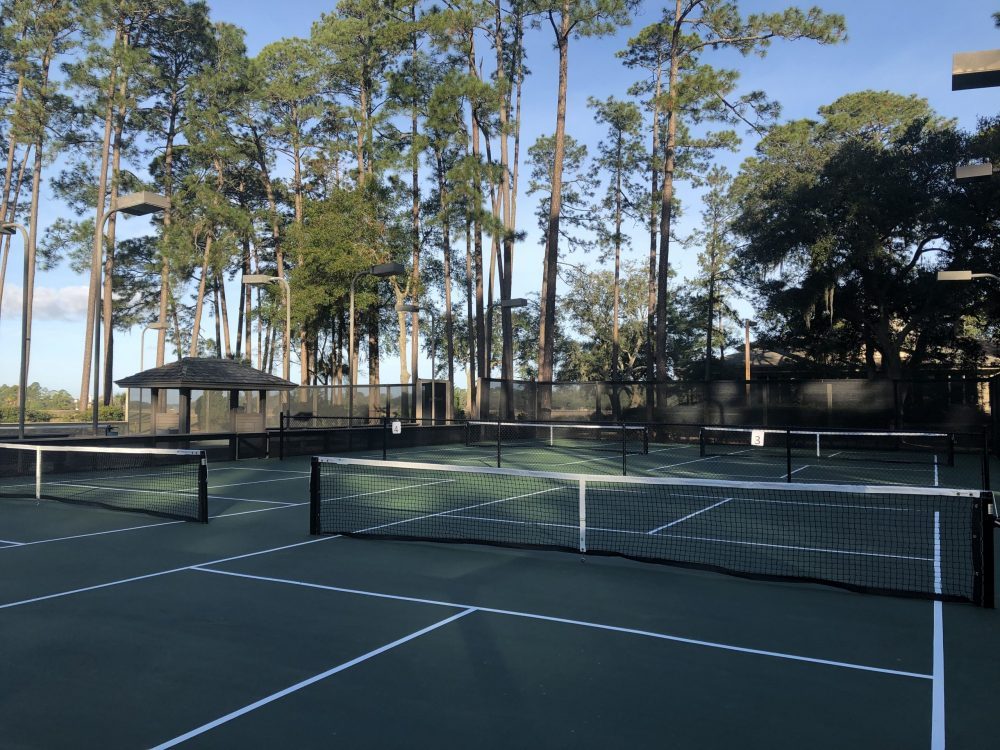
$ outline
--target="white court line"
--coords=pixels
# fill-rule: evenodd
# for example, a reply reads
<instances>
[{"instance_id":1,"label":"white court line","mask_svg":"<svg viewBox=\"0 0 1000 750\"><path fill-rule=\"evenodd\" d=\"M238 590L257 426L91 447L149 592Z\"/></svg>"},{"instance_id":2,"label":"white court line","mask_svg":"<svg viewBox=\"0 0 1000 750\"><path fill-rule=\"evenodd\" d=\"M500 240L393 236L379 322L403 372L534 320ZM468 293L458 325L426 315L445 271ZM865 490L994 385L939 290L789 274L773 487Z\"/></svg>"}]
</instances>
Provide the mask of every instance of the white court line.
<instances>
[{"instance_id":1,"label":"white court line","mask_svg":"<svg viewBox=\"0 0 1000 750\"><path fill-rule=\"evenodd\" d=\"M933 621L932 712L932 725L931 746L932 750L945 750L945 692L944 673L943 606L941 600L933 601ZM934 512L934 593L940 595L942 587L941 564L940 513Z\"/></svg>"},{"instance_id":2,"label":"white court line","mask_svg":"<svg viewBox=\"0 0 1000 750\"><path fill-rule=\"evenodd\" d=\"M929 562L932 558L924 557L828 548L785 545L773 543L754 542L676 534L657 534L658 537L711 542L719 544L728 544L746 546L753 546L840 555L874 557L885 559L898 559L912 561ZM445 520L455 518L500 524L540 526L579 530L579 523L569 524L553 522L529 521L492 518L457 514L462 508L454 511L443 511L433 516L442 516ZM620 534L649 536L650 532L644 531L593 526L588 524L587 531ZM432 516L423 516L407 521L399 521L363 530L367 531L424 519ZM501 499L487 504L503 502Z\"/></svg>"},{"instance_id":3,"label":"white court line","mask_svg":"<svg viewBox=\"0 0 1000 750\"><path fill-rule=\"evenodd\" d=\"M49 538L45 539L11 544L17 546L29 546L89 537L99 536L144 529L169 525L184 524L191 523L188 521L180 520L147 524L138 526L73 535L55 538Z\"/></svg>"},{"instance_id":4,"label":"white court line","mask_svg":"<svg viewBox=\"0 0 1000 750\"><path fill-rule=\"evenodd\" d=\"M321 499L321 503L326 503L330 502L374 495L408 490L433 485L444 483L450 483L457 480L447 479L445 480L436 480L423 483L407 485L401 487L391 488L383 490L360 493L344 496L338 496Z\"/></svg>"},{"instance_id":5,"label":"white court line","mask_svg":"<svg viewBox=\"0 0 1000 750\"><path fill-rule=\"evenodd\" d=\"M939 473L937 455L934 455L933 472L934 485L935 487L939 486Z\"/></svg>"},{"instance_id":6,"label":"white court line","mask_svg":"<svg viewBox=\"0 0 1000 750\"><path fill-rule=\"evenodd\" d=\"M805 469L810 468L811 465L804 465L794 470L790 473L793 475ZM788 478L789 474L788 472L778 476L778 478Z\"/></svg>"},{"instance_id":7,"label":"white court line","mask_svg":"<svg viewBox=\"0 0 1000 750\"><path fill-rule=\"evenodd\" d=\"M292 503L275 507L268 507L260 509L219 514L209 516L210 519L224 518L236 516L282 510L294 507L300 507L305 505L309 505L309 501Z\"/></svg>"},{"instance_id":8,"label":"white court line","mask_svg":"<svg viewBox=\"0 0 1000 750\"><path fill-rule=\"evenodd\" d=\"M720 501L694 512L688 514L683 517L657 527L647 532L647 534L652 535L664 529L668 528L694 517L732 501L735 498L725 498Z\"/></svg>"},{"instance_id":9,"label":"white court line","mask_svg":"<svg viewBox=\"0 0 1000 750\"><path fill-rule=\"evenodd\" d=\"M470 505L454 509L447 510L403 520L388 523L366 528L351 533L366 533L372 531L406 523L410 523L435 517L443 516L471 509L534 496L560 490L567 490L562 486L548 489L500 499Z\"/></svg>"},{"instance_id":10,"label":"white court line","mask_svg":"<svg viewBox=\"0 0 1000 750\"><path fill-rule=\"evenodd\" d=\"M330 539L340 538L340 535L331 535L305 541L257 551L206 562L173 568L143 575L126 578L108 582L7 603L0 604L0 610L97 590L171 574L192 569L199 565L213 565L256 556L317 543Z\"/></svg>"},{"instance_id":11,"label":"white court line","mask_svg":"<svg viewBox=\"0 0 1000 750\"><path fill-rule=\"evenodd\" d=\"M275 482L301 480L307 478L308 475L301 475L303 476L298 476L249 481L230 483L218 485L209 485L208 488L210 490L228 487L249 485Z\"/></svg>"},{"instance_id":12,"label":"white court line","mask_svg":"<svg viewBox=\"0 0 1000 750\"><path fill-rule=\"evenodd\" d=\"M678 466L687 465L693 463L701 462L723 458L749 452L752 449L745 449L747 450L737 451L732 453L709 456L682 462L654 467L653 468L644 470L644 471L649 472L657 471L662 469L671 468Z\"/></svg>"},{"instance_id":13,"label":"white court line","mask_svg":"<svg viewBox=\"0 0 1000 750\"><path fill-rule=\"evenodd\" d=\"M291 502L242 498L228 496L212 495L211 494L206 497L211 500L218 500L239 501L244 502L286 506L296 504ZM193 493L182 493L185 494L195 494Z\"/></svg>"},{"instance_id":14,"label":"white court line","mask_svg":"<svg viewBox=\"0 0 1000 750\"><path fill-rule=\"evenodd\" d=\"M309 476L310 472L306 471L279 470L275 469L254 468L238 466L231 467L217 466L215 467L209 466L208 472L223 471L254 472L265 472L274 473L295 474Z\"/></svg>"},{"instance_id":15,"label":"white court line","mask_svg":"<svg viewBox=\"0 0 1000 750\"><path fill-rule=\"evenodd\" d=\"M477 611L476 607L465 610L382 646L330 669L245 706L177 737L155 746L152 750L165 750L200 735L241 716L347 669L426 634Z\"/></svg>"},{"instance_id":16,"label":"white court line","mask_svg":"<svg viewBox=\"0 0 1000 750\"><path fill-rule=\"evenodd\" d=\"M738 646L716 642L694 639L656 632L534 613L427 599L318 584L295 580L253 575L208 568L204 566L192 566L195 571L322 590L406 602L436 605L459 609L470 609L488 613L572 625L600 630L640 636L680 643L741 653L897 676L929 680L933 676L925 674L809 657L780 652Z\"/></svg>"},{"instance_id":17,"label":"white court line","mask_svg":"<svg viewBox=\"0 0 1000 750\"><path fill-rule=\"evenodd\" d=\"M36 545L118 533L162 526L192 523L185 520L175 520L142 525L138 526L73 535L55 538L50 538L25 542L6 542L0 539L0 544L6 544L10 546L0 548L1 549L11 549L22 546L32 546ZM209 516L210 519L214 519L283 509L291 507L297 507L310 504L308 502L283 504L277 507L270 507L257 510L228 513Z\"/></svg>"}]
</instances>

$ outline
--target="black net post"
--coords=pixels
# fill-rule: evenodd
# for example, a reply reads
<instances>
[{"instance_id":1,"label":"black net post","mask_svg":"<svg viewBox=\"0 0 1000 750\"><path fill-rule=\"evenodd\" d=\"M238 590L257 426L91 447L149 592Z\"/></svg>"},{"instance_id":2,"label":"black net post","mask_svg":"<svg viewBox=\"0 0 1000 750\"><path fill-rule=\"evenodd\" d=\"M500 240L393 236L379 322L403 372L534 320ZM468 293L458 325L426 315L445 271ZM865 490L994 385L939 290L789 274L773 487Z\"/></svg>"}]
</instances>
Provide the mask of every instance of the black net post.
<instances>
[{"instance_id":1,"label":"black net post","mask_svg":"<svg viewBox=\"0 0 1000 750\"><path fill-rule=\"evenodd\" d=\"M321 488L320 477L320 466L318 458L314 456L311 460L310 483L310 535L318 535L321 533L320 524L320 492Z\"/></svg>"},{"instance_id":2,"label":"black net post","mask_svg":"<svg viewBox=\"0 0 1000 750\"><path fill-rule=\"evenodd\" d=\"M706 455L705 434L705 430L702 426L699 430L699 454L702 458Z\"/></svg>"},{"instance_id":3,"label":"black net post","mask_svg":"<svg viewBox=\"0 0 1000 750\"><path fill-rule=\"evenodd\" d=\"M975 578L973 596L974 603L987 608L995 608L994 534L995 516L995 498L991 492L983 492L975 506L977 527L974 531L973 565Z\"/></svg>"},{"instance_id":4,"label":"black net post","mask_svg":"<svg viewBox=\"0 0 1000 750\"><path fill-rule=\"evenodd\" d=\"M620 427L621 429L622 466L622 476L627 476L627 456L628 452L627 441L627 431L625 423L621 423Z\"/></svg>"},{"instance_id":5,"label":"black net post","mask_svg":"<svg viewBox=\"0 0 1000 750\"><path fill-rule=\"evenodd\" d=\"M790 484L792 481L792 458L791 435L791 430L786 428L786 440L785 444L786 450L786 479Z\"/></svg>"},{"instance_id":6,"label":"black net post","mask_svg":"<svg viewBox=\"0 0 1000 750\"><path fill-rule=\"evenodd\" d=\"M502 442L501 433L502 427L500 418L498 416L497 423L497 439L496 450L497 468L501 468L501 446Z\"/></svg>"},{"instance_id":7,"label":"black net post","mask_svg":"<svg viewBox=\"0 0 1000 750\"><path fill-rule=\"evenodd\" d=\"M198 475L198 504L197 521L204 523L208 523L208 495L207 472L207 456L202 458L199 466Z\"/></svg>"},{"instance_id":8,"label":"black net post","mask_svg":"<svg viewBox=\"0 0 1000 750\"><path fill-rule=\"evenodd\" d=\"M285 416L285 412L281 411L279 414L279 460L283 461L285 456L285 425L286 421Z\"/></svg>"},{"instance_id":9,"label":"black net post","mask_svg":"<svg viewBox=\"0 0 1000 750\"><path fill-rule=\"evenodd\" d=\"M390 425L390 419L388 415L383 417L382 430L382 459L383 461L387 460L388 444L388 437Z\"/></svg>"}]
</instances>

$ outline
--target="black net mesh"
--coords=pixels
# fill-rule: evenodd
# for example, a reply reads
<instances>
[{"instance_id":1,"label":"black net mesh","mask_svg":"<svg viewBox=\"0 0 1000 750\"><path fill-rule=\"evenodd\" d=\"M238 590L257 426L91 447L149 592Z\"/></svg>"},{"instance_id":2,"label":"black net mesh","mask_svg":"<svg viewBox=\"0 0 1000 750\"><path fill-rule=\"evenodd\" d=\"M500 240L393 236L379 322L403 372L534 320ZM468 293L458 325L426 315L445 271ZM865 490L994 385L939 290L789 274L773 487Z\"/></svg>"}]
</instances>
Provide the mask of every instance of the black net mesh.
<instances>
[{"instance_id":1,"label":"black net mesh","mask_svg":"<svg viewBox=\"0 0 1000 750\"><path fill-rule=\"evenodd\" d=\"M987 496L977 491L905 488L722 482L597 476L335 458L314 458L311 491L313 533L538 547L620 555L641 560L688 565L756 577L824 582L859 590L981 602L992 585L984 539Z\"/></svg>"},{"instance_id":2,"label":"black net mesh","mask_svg":"<svg viewBox=\"0 0 1000 750\"><path fill-rule=\"evenodd\" d=\"M176 519L207 521L207 468L204 451L189 450L141 449L62 446L58 447L21 444L0 444L0 498L35 498L98 506L119 510L134 511Z\"/></svg>"}]
</instances>

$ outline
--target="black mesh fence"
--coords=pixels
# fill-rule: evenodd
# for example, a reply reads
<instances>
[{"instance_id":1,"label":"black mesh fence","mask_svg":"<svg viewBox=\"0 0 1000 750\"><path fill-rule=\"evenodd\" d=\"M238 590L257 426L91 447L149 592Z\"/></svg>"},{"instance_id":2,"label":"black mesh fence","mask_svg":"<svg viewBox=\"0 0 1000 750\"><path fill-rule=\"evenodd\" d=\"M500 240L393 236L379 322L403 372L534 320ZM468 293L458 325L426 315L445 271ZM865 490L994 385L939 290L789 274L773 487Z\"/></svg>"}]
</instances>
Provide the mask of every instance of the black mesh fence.
<instances>
[{"instance_id":1,"label":"black mesh fence","mask_svg":"<svg viewBox=\"0 0 1000 750\"><path fill-rule=\"evenodd\" d=\"M678 424L896 430L908 428L973 433L992 426L997 387L988 380L970 377L951 377L932 380L847 379L797 379L705 382L677 381L654 384L635 382L546 383L534 381L515 381L511 383L487 379L481 380L479 420L661 423ZM544 412L545 394L550 394L551 409Z\"/></svg>"}]
</instances>

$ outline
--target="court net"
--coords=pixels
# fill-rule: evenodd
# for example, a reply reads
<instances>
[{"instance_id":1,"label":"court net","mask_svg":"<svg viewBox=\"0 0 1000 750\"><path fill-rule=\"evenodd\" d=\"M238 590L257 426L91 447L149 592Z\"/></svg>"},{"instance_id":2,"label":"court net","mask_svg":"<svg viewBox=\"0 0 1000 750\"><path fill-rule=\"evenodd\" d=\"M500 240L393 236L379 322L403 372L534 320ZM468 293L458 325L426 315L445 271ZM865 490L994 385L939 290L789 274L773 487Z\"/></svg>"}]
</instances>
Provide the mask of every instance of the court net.
<instances>
[{"instance_id":1,"label":"court net","mask_svg":"<svg viewBox=\"0 0 1000 750\"><path fill-rule=\"evenodd\" d=\"M468 421L466 427L466 446L507 449L563 448L571 450L595 450L630 455L644 454L648 452L648 428L644 425L573 423L547 423L480 421Z\"/></svg>"},{"instance_id":2,"label":"court net","mask_svg":"<svg viewBox=\"0 0 1000 750\"><path fill-rule=\"evenodd\" d=\"M33 498L100 506L117 510L136 511L164 517L207 522L207 463L205 451L77 446L50 446L10 443L2 443L0 447L0 498Z\"/></svg>"},{"instance_id":3,"label":"court net","mask_svg":"<svg viewBox=\"0 0 1000 750\"><path fill-rule=\"evenodd\" d=\"M820 431L706 426L701 429L700 447L702 456L753 455L801 458L813 460L878 462L887 463L954 465L955 453L954 436L944 433L849 431Z\"/></svg>"},{"instance_id":4,"label":"court net","mask_svg":"<svg viewBox=\"0 0 1000 750\"><path fill-rule=\"evenodd\" d=\"M973 602L992 607L993 584L991 496L978 490L741 482L667 478L615 477L341 458L314 457L311 481L311 531L315 534L341 534L365 537L479 543L619 555L640 560L678 564L761 578L822 582L857 590Z\"/></svg>"}]
</instances>

